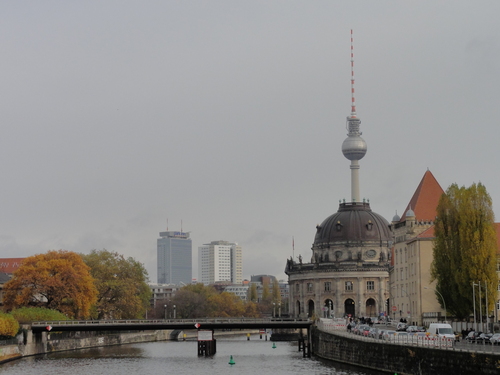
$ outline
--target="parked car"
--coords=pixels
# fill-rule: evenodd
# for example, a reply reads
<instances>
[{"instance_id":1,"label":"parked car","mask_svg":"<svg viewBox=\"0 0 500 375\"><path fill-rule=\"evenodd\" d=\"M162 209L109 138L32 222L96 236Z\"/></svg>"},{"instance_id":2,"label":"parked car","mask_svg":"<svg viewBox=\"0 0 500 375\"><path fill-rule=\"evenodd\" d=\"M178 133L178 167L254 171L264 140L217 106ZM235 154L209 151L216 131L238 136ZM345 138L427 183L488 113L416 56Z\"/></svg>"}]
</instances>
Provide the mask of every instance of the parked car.
<instances>
[{"instance_id":1,"label":"parked car","mask_svg":"<svg viewBox=\"0 0 500 375\"><path fill-rule=\"evenodd\" d=\"M471 343L472 342L476 342L478 338L482 333L483 332L474 331L470 331L466 338L466 341Z\"/></svg>"},{"instance_id":2,"label":"parked car","mask_svg":"<svg viewBox=\"0 0 500 375\"><path fill-rule=\"evenodd\" d=\"M369 332L371 328L371 327L367 325L363 325L360 329L360 333L359 334L363 336L368 337Z\"/></svg>"},{"instance_id":3,"label":"parked car","mask_svg":"<svg viewBox=\"0 0 500 375\"><path fill-rule=\"evenodd\" d=\"M407 325L408 324L404 323L401 322L397 324L396 331L406 331L407 327Z\"/></svg>"},{"instance_id":4,"label":"parked car","mask_svg":"<svg viewBox=\"0 0 500 375\"><path fill-rule=\"evenodd\" d=\"M408 326L406 330L406 332L413 333L418 332L417 328L418 330L418 327L416 326Z\"/></svg>"},{"instance_id":5,"label":"parked car","mask_svg":"<svg viewBox=\"0 0 500 375\"><path fill-rule=\"evenodd\" d=\"M490 333L481 333L477 339L476 340L477 342L482 343L490 344L490 338L494 335Z\"/></svg>"},{"instance_id":6,"label":"parked car","mask_svg":"<svg viewBox=\"0 0 500 375\"><path fill-rule=\"evenodd\" d=\"M372 329L371 327L368 333L368 337L370 337L378 339L379 337L379 331L381 331L377 328L372 327Z\"/></svg>"},{"instance_id":7,"label":"parked car","mask_svg":"<svg viewBox=\"0 0 500 375\"><path fill-rule=\"evenodd\" d=\"M500 333L497 333L493 335L490 339L490 343L493 345L500 345Z\"/></svg>"}]
</instances>

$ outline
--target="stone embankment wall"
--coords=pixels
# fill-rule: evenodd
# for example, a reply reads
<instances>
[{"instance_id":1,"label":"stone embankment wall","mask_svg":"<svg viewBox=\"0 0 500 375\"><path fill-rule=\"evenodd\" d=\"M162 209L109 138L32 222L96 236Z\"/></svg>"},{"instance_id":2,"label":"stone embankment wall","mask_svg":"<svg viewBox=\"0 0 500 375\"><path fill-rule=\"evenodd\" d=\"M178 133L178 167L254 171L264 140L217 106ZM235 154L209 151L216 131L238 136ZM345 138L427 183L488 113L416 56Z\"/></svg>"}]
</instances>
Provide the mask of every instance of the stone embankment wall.
<instances>
[{"instance_id":1,"label":"stone embankment wall","mask_svg":"<svg viewBox=\"0 0 500 375\"><path fill-rule=\"evenodd\" d=\"M82 349L96 347L126 344L144 342L149 342L170 340L172 331L168 330L120 332L45 332L34 335L30 330L24 332L24 336L19 336L19 345L8 345L0 347L0 363L22 357L27 356L63 351Z\"/></svg>"},{"instance_id":2,"label":"stone embankment wall","mask_svg":"<svg viewBox=\"0 0 500 375\"><path fill-rule=\"evenodd\" d=\"M359 340L332 333L327 333L315 329L312 334L313 353L319 357L394 374L403 375L425 375L496 374L500 374L500 356L492 354L453 350L445 350Z\"/></svg>"}]
</instances>

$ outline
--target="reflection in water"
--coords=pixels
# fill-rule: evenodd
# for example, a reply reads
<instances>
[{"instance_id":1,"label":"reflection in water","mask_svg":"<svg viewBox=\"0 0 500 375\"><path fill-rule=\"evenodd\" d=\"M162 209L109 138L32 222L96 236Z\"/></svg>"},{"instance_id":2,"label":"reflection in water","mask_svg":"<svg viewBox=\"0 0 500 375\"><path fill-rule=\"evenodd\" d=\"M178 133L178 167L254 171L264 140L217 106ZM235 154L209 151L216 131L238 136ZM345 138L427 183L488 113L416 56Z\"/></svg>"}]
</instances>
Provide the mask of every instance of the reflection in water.
<instances>
[{"instance_id":1,"label":"reflection in water","mask_svg":"<svg viewBox=\"0 0 500 375\"><path fill-rule=\"evenodd\" d=\"M111 374L173 374L177 375L190 374L198 374L207 375L211 374L266 375L275 375L296 373L311 374L342 374L357 375L380 374L313 358L303 358L297 347L297 343L285 342L277 342L274 350L271 342L259 339L257 334L248 342L244 336L217 340L217 354L212 357L197 357L197 343L193 341L179 342L156 342L87 349L26 358L0 366L0 374L47 375L61 374L82 375ZM236 362L234 366L228 364L231 354Z\"/></svg>"}]
</instances>

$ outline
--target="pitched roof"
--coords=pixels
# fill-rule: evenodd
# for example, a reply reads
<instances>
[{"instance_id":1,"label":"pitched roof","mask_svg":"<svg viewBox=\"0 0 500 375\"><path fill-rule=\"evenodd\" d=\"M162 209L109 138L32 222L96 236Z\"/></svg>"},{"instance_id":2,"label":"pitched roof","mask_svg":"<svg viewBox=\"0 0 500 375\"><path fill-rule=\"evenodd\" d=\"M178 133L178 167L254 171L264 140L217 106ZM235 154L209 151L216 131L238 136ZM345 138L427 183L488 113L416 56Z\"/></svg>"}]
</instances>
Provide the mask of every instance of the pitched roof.
<instances>
[{"instance_id":1,"label":"pitched roof","mask_svg":"<svg viewBox=\"0 0 500 375\"><path fill-rule=\"evenodd\" d=\"M25 258L0 258L0 272L11 273L13 273L20 266L22 262Z\"/></svg>"},{"instance_id":2,"label":"pitched roof","mask_svg":"<svg viewBox=\"0 0 500 375\"><path fill-rule=\"evenodd\" d=\"M431 226L416 236L418 238L433 238L435 237L435 233L434 230L435 226L433 225Z\"/></svg>"},{"instance_id":3,"label":"pitched roof","mask_svg":"<svg viewBox=\"0 0 500 375\"><path fill-rule=\"evenodd\" d=\"M402 222L406 220L406 214L409 209L413 210L417 221L434 221L437 214L436 209L440 198L444 191L439 184L431 172L427 170L424 175L403 214L400 221Z\"/></svg>"}]
</instances>

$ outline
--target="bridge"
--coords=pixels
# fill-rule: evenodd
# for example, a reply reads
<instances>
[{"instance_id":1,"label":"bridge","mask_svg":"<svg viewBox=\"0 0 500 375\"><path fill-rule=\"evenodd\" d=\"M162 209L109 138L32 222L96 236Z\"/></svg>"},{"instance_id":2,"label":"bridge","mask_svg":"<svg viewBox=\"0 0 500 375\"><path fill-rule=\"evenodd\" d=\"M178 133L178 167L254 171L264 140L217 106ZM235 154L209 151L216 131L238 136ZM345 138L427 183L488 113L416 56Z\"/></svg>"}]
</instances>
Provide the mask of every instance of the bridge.
<instances>
[{"instance_id":1,"label":"bridge","mask_svg":"<svg viewBox=\"0 0 500 375\"><path fill-rule=\"evenodd\" d=\"M309 331L314 321L308 319L246 318L205 318L203 319L158 319L132 320L128 319L116 320L78 320L56 321L40 321L31 323L31 329L33 333L37 333L51 331L103 331L126 330L205 330L228 329L306 329Z\"/></svg>"},{"instance_id":2,"label":"bridge","mask_svg":"<svg viewBox=\"0 0 500 375\"><path fill-rule=\"evenodd\" d=\"M308 319L246 318L207 318L203 319L156 319L134 320L127 319L115 320L78 320L56 321L40 321L31 323L31 329L34 334L40 338L44 332L79 331L124 331L137 330L141 331L152 330L172 330L176 331L193 330L203 331L198 334L198 355L212 355L216 353L216 341L213 336L213 330L242 329L307 329L307 340L301 336L299 339L299 350L302 350L304 357L311 357L311 328L314 322Z\"/></svg>"}]
</instances>

